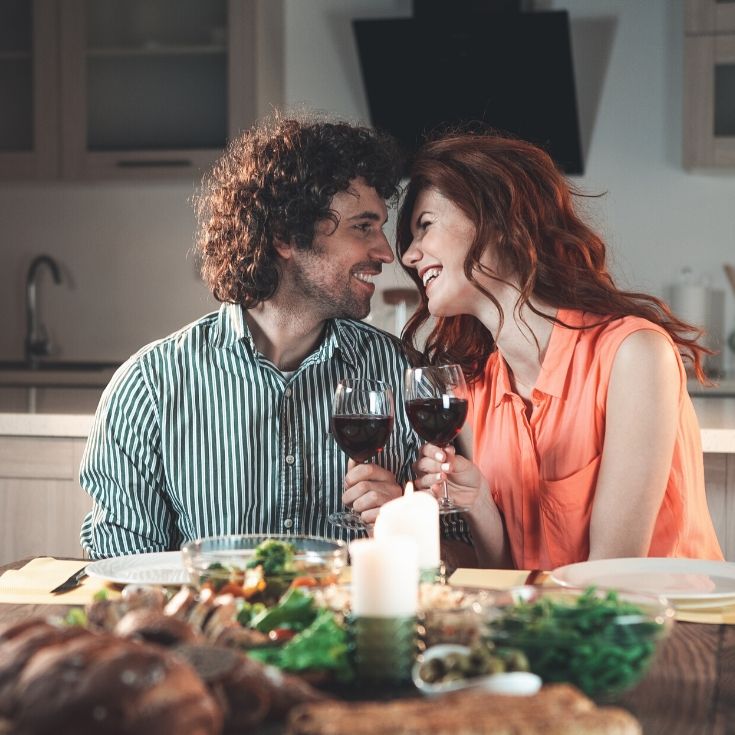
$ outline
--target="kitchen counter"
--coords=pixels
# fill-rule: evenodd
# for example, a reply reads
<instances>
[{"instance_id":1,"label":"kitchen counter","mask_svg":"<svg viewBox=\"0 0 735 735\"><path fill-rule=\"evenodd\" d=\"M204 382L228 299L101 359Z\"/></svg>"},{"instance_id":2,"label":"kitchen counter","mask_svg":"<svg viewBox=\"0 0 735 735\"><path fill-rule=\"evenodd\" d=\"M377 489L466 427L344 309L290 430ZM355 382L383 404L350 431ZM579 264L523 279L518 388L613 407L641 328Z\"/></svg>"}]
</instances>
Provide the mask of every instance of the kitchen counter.
<instances>
[{"instance_id":1,"label":"kitchen counter","mask_svg":"<svg viewBox=\"0 0 735 735\"><path fill-rule=\"evenodd\" d=\"M86 437L91 427L93 416L88 414L40 413L0 413L0 436ZM693 397L693 403L699 419L702 435L702 445L704 453L716 453L735 454L735 398Z\"/></svg>"}]
</instances>

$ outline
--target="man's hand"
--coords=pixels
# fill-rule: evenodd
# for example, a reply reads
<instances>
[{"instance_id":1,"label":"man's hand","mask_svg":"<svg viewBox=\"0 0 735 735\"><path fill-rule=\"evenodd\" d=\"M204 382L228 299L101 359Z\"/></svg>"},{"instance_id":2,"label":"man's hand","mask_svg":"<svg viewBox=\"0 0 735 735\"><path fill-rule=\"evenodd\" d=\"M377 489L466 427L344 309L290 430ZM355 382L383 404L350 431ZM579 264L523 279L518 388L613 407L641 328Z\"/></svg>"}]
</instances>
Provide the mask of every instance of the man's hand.
<instances>
[{"instance_id":1,"label":"man's hand","mask_svg":"<svg viewBox=\"0 0 735 735\"><path fill-rule=\"evenodd\" d=\"M345 477L345 491L342 497L343 503L359 514L364 522L369 525L374 524L381 506L388 501L401 496L403 492L394 475L386 469L375 464L357 464L351 459L348 464L348 471Z\"/></svg>"}]
</instances>

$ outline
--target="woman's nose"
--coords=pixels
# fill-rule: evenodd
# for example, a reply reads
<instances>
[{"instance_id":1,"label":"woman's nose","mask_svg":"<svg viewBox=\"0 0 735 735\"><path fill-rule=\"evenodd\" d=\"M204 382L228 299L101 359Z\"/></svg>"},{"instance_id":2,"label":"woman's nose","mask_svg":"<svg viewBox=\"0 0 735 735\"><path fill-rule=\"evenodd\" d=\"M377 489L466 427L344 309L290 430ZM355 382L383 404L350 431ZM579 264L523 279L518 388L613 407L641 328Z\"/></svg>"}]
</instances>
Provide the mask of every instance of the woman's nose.
<instances>
[{"instance_id":1,"label":"woman's nose","mask_svg":"<svg viewBox=\"0 0 735 735\"><path fill-rule=\"evenodd\" d=\"M420 260L421 256L419 249L415 244L415 241L412 241L408 248L401 257L402 263L407 267L415 268L418 261Z\"/></svg>"}]
</instances>

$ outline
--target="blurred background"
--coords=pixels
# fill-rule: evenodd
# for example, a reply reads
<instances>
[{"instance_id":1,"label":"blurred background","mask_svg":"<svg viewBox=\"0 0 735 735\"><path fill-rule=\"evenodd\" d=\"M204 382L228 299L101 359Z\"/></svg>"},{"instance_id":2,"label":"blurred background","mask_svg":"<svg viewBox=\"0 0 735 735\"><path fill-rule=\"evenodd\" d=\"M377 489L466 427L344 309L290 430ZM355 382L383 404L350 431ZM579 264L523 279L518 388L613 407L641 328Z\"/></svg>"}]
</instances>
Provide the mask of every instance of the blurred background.
<instances>
[{"instance_id":1,"label":"blurred background","mask_svg":"<svg viewBox=\"0 0 735 735\"><path fill-rule=\"evenodd\" d=\"M192 253L195 223L191 201L204 168L221 150L224 140L274 107L306 106L360 122L371 122L369 70L364 69L353 20L411 18L419 9L443 20L449 30L466 14L508 10L505 3L418 2L399 0L1 0L0 17L0 361L25 360L29 269L36 255L48 254L58 266L58 285L51 267L35 264L36 305L51 360L119 362L146 344L218 307L200 283ZM572 98L556 96L566 115L576 113L580 161L567 165L572 182L584 191L602 196L582 200L583 211L608 242L613 270L622 285L675 300L684 317L707 319L719 346L735 325L735 303L722 264L735 260L735 77L735 50L728 46L726 22L735 3L710 0L562 0L519 4L520 11L565 11L571 44ZM561 65L522 35L481 76L511 80L519 101L542 94L531 82L548 66L563 75L569 47L559 46ZM424 69L424 93L440 100L452 97L451 76L438 73L437 57L453 46L439 33L427 33L410 56ZM404 305L386 303L382 291L412 286L397 266L382 275L370 320L393 331L405 317ZM387 42L382 54L386 87L405 81ZM733 354L726 348L712 371L730 369ZM492 16L471 23L491 35ZM527 55L526 77L514 77ZM558 111L553 101L547 105L549 121Z\"/></svg>"}]
</instances>

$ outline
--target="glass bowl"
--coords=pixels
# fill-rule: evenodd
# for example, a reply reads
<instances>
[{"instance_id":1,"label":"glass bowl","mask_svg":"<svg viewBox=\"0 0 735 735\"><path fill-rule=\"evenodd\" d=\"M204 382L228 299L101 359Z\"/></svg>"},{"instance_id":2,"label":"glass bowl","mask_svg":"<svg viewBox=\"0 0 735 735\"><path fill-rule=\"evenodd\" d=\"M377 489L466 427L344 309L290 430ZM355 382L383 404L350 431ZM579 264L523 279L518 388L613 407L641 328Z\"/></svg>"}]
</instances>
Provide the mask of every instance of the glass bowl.
<instances>
[{"instance_id":1,"label":"glass bowl","mask_svg":"<svg viewBox=\"0 0 735 735\"><path fill-rule=\"evenodd\" d=\"M296 535L257 535L248 534L207 537L188 542L182 548L183 563L189 575L192 585L199 589L210 588L221 594L229 593L249 600L276 601L291 585L315 588L336 583L347 562L347 545L343 541Z\"/></svg>"},{"instance_id":2,"label":"glass bowl","mask_svg":"<svg viewBox=\"0 0 735 735\"><path fill-rule=\"evenodd\" d=\"M427 648L440 644L457 644L470 646L480 640L487 623L495 613L495 603L498 593L488 590L437 584L421 584L419 594L419 634L422 646Z\"/></svg>"},{"instance_id":3,"label":"glass bowl","mask_svg":"<svg viewBox=\"0 0 735 735\"><path fill-rule=\"evenodd\" d=\"M528 659L531 671L539 675L545 682L567 682L573 684L590 696L611 698L636 684L647 671L662 641L669 633L673 624L674 610L665 598L641 593L606 591L594 589L529 587L525 586L497 594L494 611L483 635L498 648L509 647L522 650Z\"/></svg>"}]
</instances>

